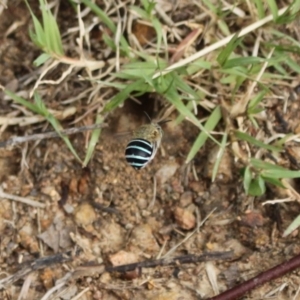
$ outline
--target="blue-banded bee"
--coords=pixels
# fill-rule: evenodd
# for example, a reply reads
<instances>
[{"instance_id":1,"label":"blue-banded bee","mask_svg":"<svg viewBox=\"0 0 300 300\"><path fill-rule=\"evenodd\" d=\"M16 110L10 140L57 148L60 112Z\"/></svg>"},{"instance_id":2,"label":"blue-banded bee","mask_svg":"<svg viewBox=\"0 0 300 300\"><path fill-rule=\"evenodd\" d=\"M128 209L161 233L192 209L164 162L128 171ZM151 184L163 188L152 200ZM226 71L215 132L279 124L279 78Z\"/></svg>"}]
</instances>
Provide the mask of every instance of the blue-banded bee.
<instances>
[{"instance_id":1,"label":"blue-banded bee","mask_svg":"<svg viewBox=\"0 0 300 300\"><path fill-rule=\"evenodd\" d=\"M163 131L160 125L171 120L165 120L157 123L153 122L152 123L140 126L137 130L133 131L133 138L128 144L125 151L125 156L127 161L134 169L139 170L145 167L155 156L160 145L163 135Z\"/></svg>"}]
</instances>

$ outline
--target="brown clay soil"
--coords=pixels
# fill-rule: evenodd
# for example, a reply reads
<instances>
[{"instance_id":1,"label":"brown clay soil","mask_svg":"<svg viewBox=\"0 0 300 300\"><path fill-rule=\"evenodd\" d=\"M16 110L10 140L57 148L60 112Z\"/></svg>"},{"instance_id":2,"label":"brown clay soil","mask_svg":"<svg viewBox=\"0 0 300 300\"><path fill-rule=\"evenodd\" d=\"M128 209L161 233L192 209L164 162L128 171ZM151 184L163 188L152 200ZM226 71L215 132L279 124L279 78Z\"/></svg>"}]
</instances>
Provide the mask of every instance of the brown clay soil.
<instances>
[{"instance_id":1,"label":"brown clay soil","mask_svg":"<svg viewBox=\"0 0 300 300\"><path fill-rule=\"evenodd\" d=\"M264 200L286 197L282 191L271 189L263 197L252 198L245 195L238 165L229 150L224 155L217 179L212 183L210 178L216 153L213 142L209 141L196 156L191 165L185 165L185 159L199 131L189 122L185 121L176 126L174 121L163 125L164 133L162 145L153 161L144 170L136 171L127 164L124 158L124 151L128 138L115 139L114 133L133 129L148 122L143 110L155 118L164 103L153 94L140 97L141 106L130 100L112 113L106 119L107 126L100 138L91 162L83 170L61 139L46 139L0 149L0 169L1 189L5 193L33 200L43 204L43 208L2 197L0 208L0 247L1 299L19 299L20 295L25 295L23 299L79 299L150 299L154 300L207 299L256 275L298 254L300 250L298 230L288 237L282 238L283 231L299 213L299 205L295 202L278 205L261 205ZM14 1L0 16L0 84L16 92L22 91L25 98L38 77L32 62L41 53L30 41L27 30L32 21L24 3ZM48 108L62 112L71 105L76 107L76 113L61 123L66 127L74 126L73 121L82 118L76 125L86 125L92 123L95 110L88 114L87 98L71 104L63 101L78 95L91 85L78 79L78 75L75 71L64 81L58 85L42 85L39 90ZM216 251L221 252L233 250L231 259L137 269L128 273L105 272L100 267L189 255L199 255ZM243 299L266 299L269 292L274 299L299 299L293 298L300 284L299 271L294 272L265 284L247 294ZM1 123L1 140L52 130L44 121L22 125ZM283 113L283 104L278 100L277 107L271 100L268 112L270 124L280 132L278 114L288 122L298 121L298 97L288 104L287 112ZM0 117L30 117L1 92ZM62 32L76 24L75 16L71 17L68 5L62 2L59 22ZM79 154L84 157L89 133L82 133L69 137ZM49 79L57 79L64 70L62 66L49 75ZM43 258L51 257L41 268L33 266ZM94 46L93 50L95 60L102 46ZM55 263L61 253L65 255L63 262ZM284 157L286 167L291 165L291 161ZM297 153L297 148L291 145L290 152ZM199 110L199 118L205 117L205 112ZM17 19L17 28L9 31ZM26 268L32 271L19 275ZM62 283L61 287L56 290L52 287ZM175 112L170 118L176 119Z\"/></svg>"}]
</instances>

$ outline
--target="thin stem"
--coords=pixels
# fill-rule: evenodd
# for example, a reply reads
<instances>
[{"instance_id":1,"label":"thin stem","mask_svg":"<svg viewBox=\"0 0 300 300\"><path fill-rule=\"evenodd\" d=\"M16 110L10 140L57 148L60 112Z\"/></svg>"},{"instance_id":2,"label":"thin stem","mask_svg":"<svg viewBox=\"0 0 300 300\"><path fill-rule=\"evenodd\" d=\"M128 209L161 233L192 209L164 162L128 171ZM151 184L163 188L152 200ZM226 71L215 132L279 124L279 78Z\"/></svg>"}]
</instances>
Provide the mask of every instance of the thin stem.
<instances>
[{"instance_id":1,"label":"thin stem","mask_svg":"<svg viewBox=\"0 0 300 300\"><path fill-rule=\"evenodd\" d=\"M246 293L258 286L268 282L284 275L287 273L292 271L300 267L300 253L297 256L264 272L253 278L244 282L241 284L218 295L207 300L232 300L237 299Z\"/></svg>"}]
</instances>

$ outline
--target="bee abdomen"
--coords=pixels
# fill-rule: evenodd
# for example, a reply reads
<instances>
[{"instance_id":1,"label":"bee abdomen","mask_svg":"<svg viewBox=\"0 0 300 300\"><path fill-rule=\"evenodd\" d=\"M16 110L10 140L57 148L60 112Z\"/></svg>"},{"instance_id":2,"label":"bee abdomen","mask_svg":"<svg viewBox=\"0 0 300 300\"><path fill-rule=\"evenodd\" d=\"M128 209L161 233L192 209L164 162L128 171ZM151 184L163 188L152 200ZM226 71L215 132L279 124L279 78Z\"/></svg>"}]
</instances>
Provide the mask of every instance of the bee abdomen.
<instances>
[{"instance_id":1,"label":"bee abdomen","mask_svg":"<svg viewBox=\"0 0 300 300\"><path fill-rule=\"evenodd\" d=\"M128 163L134 168L138 170L142 168L147 165L151 158L153 152L153 148L152 144L148 141L144 139L138 138L139 139L134 139L129 142L126 148L125 152L125 156Z\"/></svg>"}]
</instances>

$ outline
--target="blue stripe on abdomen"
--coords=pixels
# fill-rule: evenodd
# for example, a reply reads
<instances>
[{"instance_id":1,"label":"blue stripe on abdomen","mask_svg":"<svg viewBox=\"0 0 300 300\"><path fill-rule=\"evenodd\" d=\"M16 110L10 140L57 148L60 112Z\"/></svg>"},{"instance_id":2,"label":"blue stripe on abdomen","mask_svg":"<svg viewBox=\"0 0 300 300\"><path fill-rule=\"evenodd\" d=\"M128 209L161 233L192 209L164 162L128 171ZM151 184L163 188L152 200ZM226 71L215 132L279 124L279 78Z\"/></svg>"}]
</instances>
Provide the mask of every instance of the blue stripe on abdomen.
<instances>
[{"instance_id":1,"label":"blue stripe on abdomen","mask_svg":"<svg viewBox=\"0 0 300 300\"><path fill-rule=\"evenodd\" d=\"M127 146L125 152L125 156L127 161L130 165L136 169L140 169L144 167L150 160L153 150L152 144L146 140L142 139L135 139L131 141L130 141Z\"/></svg>"}]
</instances>

